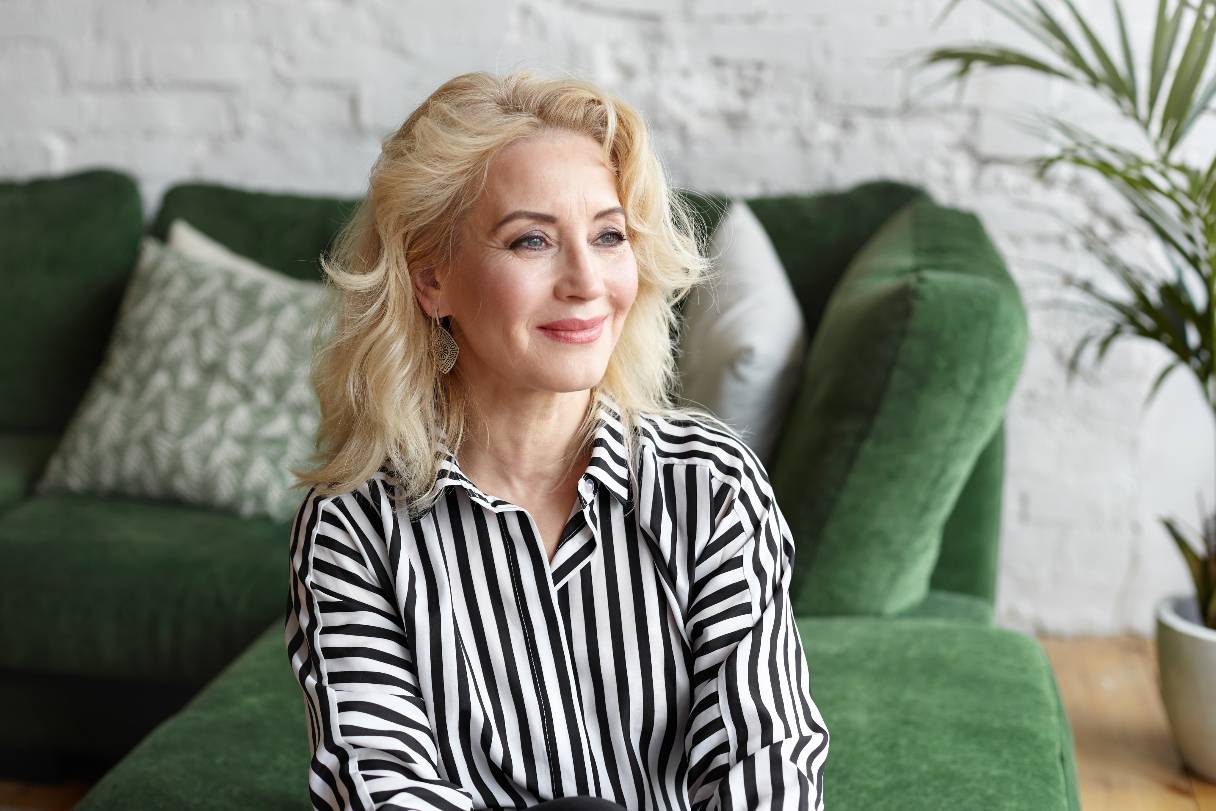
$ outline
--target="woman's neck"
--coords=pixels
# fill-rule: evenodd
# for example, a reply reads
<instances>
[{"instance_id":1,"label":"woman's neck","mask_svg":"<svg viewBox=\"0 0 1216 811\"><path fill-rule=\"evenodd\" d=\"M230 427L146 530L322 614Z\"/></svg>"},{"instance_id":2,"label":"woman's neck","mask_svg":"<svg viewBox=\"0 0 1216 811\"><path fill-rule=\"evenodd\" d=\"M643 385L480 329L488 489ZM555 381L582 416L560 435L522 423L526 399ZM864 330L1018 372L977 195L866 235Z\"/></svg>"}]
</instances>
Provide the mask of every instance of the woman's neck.
<instances>
[{"instance_id":1,"label":"woman's neck","mask_svg":"<svg viewBox=\"0 0 1216 811\"><path fill-rule=\"evenodd\" d=\"M470 428L461 447L459 462L462 471L479 486L508 499L511 494L526 499L546 499L567 493L584 471L589 458L582 459L580 465L570 465L577 431L590 404L590 390L567 393L546 393L542 396L519 398L484 398L474 401L470 409ZM477 408L478 403L492 403L491 407Z\"/></svg>"}]
</instances>

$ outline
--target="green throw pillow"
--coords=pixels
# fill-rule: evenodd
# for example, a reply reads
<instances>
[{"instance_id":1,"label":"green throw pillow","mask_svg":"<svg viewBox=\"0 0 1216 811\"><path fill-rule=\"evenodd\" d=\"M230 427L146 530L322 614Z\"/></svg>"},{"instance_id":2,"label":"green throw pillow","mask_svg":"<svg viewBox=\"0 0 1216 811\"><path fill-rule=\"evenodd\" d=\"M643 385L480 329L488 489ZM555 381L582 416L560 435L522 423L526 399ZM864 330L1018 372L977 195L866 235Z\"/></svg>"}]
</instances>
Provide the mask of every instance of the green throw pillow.
<instances>
[{"instance_id":1,"label":"green throw pillow","mask_svg":"<svg viewBox=\"0 0 1216 811\"><path fill-rule=\"evenodd\" d=\"M833 290L811 346L772 477L777 496L798 545L793 592L795 610L799 615L894 614L923 601L939 554L943 528L976 461L996 431L1023 364L1028 336L1026 312L1014 280L974 214L920 199L901 208L865 243Z\"/></svg>"},{"instance_id":2,"label":"green throw pillow","mask_svg":"<svg viewBox=\"0 0 1216 811\"><path fill-rule=\"evenodd\" d=\"M39 493L58 491L165 499L232 512L244 517L261 516L288 522L300 502L288 466L303 464L311 453L320 411L309 378L311 355L324 287L318 282L296 280L269 269L226 267L188 257L153 237L143 237L137 265L126 290L106 355L35 490Z\"/></svg>"}]
</instances>

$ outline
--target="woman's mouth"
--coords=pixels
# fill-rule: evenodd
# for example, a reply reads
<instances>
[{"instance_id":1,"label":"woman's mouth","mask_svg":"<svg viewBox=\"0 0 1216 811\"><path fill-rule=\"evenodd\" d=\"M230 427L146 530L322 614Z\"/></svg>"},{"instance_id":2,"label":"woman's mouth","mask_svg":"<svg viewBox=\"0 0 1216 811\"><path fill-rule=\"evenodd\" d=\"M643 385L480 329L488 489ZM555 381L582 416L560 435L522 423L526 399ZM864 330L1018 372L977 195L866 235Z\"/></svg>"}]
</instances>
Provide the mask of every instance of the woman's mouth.
<instances>
[{"instance_id":1,"label":"woman's mouth","mask_svg":"<svg viewBox=\"0 0 1216 811\"><path fill-rule=\"evenodd\" d=\"M589 327L579 328L574 325L580 322L576 319L568 319L552 323L557 327L545 326L537 327L542 333L553 339L564 343L581 344L591 343L598 339L606 322L606 316L602 316Z\"/></svg>"}]
</instances>

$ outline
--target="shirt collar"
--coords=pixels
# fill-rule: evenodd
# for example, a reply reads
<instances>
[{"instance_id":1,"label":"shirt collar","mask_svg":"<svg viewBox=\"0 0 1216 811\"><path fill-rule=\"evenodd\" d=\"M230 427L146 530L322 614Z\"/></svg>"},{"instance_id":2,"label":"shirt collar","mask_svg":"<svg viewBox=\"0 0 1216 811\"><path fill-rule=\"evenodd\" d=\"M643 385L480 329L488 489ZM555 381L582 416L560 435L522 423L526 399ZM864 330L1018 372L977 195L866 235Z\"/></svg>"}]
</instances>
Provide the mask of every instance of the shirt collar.
<instances>
[{"instance_id":1,"label":"shirt collar","mask_svg":"<svg viewBox=\"0 0 1216 811\"><path fill-rule=\"evenodd\" d=\"M599 486L605 487L611 495L624 505L628 506L631 496L629 483L630 479L624 444L624 432L619 405L607 392L596 391L596 420L589 463L578 483L578 491L583 504L591 501ZM446 432L441 426L438 446L443 455L434 489L441 495L444 489L451 486L459 486L466 489L471 499L496 512L516 505L485 493L464 474L446 440Z\"/></svg>"}]
</instances>

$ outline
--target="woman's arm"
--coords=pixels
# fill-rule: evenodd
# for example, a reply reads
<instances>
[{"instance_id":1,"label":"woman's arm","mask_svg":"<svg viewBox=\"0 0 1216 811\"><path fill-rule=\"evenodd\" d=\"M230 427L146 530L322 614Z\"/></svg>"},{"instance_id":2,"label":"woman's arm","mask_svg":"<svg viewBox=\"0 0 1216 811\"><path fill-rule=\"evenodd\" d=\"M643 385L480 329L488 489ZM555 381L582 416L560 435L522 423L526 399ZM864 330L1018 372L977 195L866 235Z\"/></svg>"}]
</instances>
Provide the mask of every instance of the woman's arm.
<instances>
[{"instance_id":1,"label":"woman's arm","mask_svg":"<svg viewBox=\"0 0 1216 811\"><path fill-rule=\"evenodd\" d=\"M290 662L302 690L312 752L308 782L313 809L391 809L467 811L474 805L468 792L439 776L437 751L389 571L382 517L391 514L387 494L375 480L351 494L318 499L311 490L297 513L292 531L291 592L284 631Z\"/></svg>"},{"instance_id":2,"label":"woman's arm","mask_svg":"<svg viewBox=\"0 0 1216 811\"><path fill-rule=\"evenodd\" d=\"M694 656L692 708L686 743L690 754L689 789L694 811L717 811L824 808L823 777L829 745L828 728L810 693L810 673L788 595L795 551L791 534L775 499L760 504L759 516L751 508L758 502L739 496L700 554L690 595L688 626Z\"/></svg>"}]
</instances>

